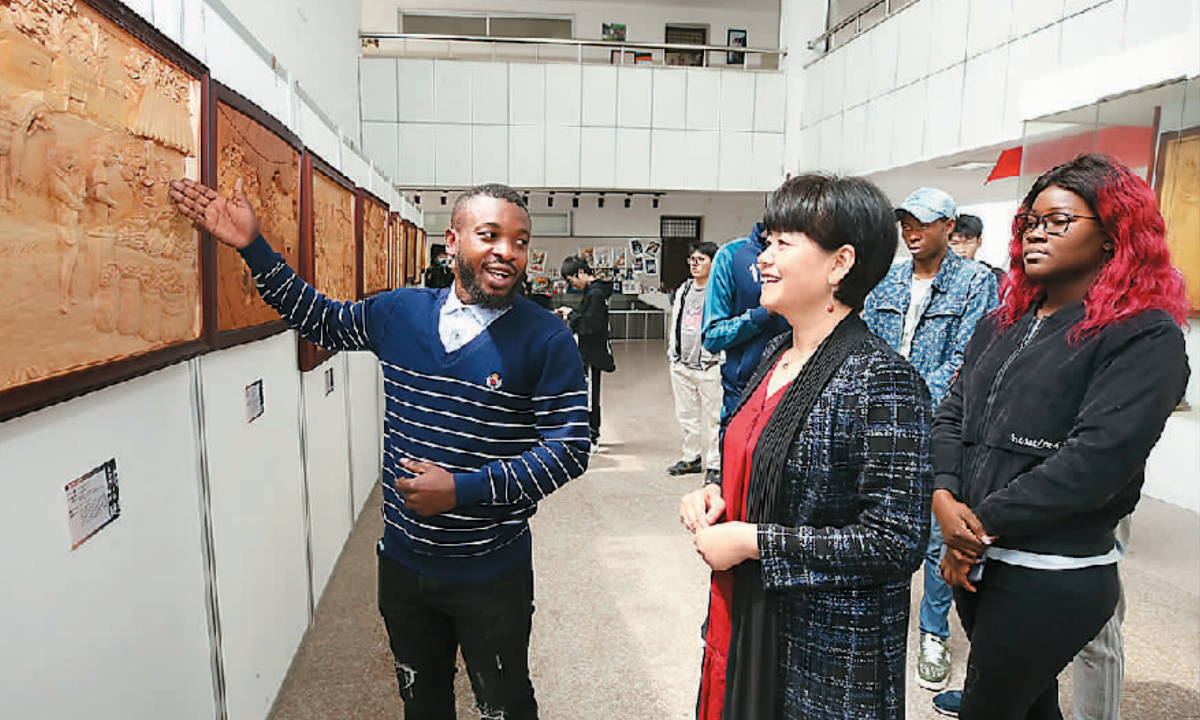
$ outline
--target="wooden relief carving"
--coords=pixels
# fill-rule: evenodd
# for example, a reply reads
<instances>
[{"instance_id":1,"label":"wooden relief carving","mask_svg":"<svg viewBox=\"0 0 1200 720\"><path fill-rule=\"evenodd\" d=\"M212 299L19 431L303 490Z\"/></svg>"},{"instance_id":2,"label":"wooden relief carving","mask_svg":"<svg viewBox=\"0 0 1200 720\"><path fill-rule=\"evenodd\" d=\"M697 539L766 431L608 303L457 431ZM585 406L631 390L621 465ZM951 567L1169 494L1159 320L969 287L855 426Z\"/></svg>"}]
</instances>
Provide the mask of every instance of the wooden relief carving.
<instances>
[{"instance_id":1,"label":"wooden relief carving","mask_svg":"<svg viewBox=\"0 0 1200 720\"><path fill-rule=\"evenodd\" d=\"M375 294L389 289L388 280L388 246L389 228L388 219L389 213L387 207L368 196L364 196L365 202L363 232L363 285L364 295Z\"/></svg>"},{"instance_id":2,"label":"wooden relief carving","mask_svg":"<svg viewBox=\"0 0 1200 720\"><path fill-rule=\"evenodd\" d=\"M403 241L403 223L399 212L391 212L389 222L389 288L395 288L404 286Z\"/></svg>"},{"instance_id":3,"label":"wooden relief carving","mask_svg":"<svg viewBox=\"0 0 1200 720\"><path fill-rule=\"evenodd\" d=\"M417 275L419 280L428 268L428 248L426 242L427 237L426 232L423 228L417 228L417 254L418 260Z\"/></svg>"},{"instance_id":4,"label":"wooden relief carving","mask_svg":"<svg viewBox=\"0 0 1200 720\"><path fill-rule=\"evenodd\" d=\"M404 244L404 249L405 277L408 282L412 282L418 280L416 256L416 226L410 221L406 220L404 224L405 237Z\"/></svg>"},{"instance_id":5,"label":"wooden relief carving","mask_svg":"<svg viewBox=\"0 0 1200 720\"><path fill-rule=\"evenodd\" d=\"M356 300L356 279L357 263L354 218L354 196L352 192L319 171L313 171L314 286L331 299L342 300Z\"/></svg>"},{"instance_id":6,"label":"wooden relief carving","mask_svg":"<svg viewBox=\"0 0 1200 720\"><path fill-rule=\"evenodd\" d=\"M177 213L166 198L168 180L184 176L198 180L202 92L197 70L186 71L88 5L74 0L3 0L0 4L0 307L0 393L30 383L50 379L199 339L201 327L198 236L187 219Z\"/></svg>"},{"instance_id":7,"label":"wooden relief carving","mask_svg":"<svg viewBox=\"0 0 1200 720\"><path fill-rule=\"evenodd\" d=\"M263 235L293 268L299 265L300 184L300 154L284 139L255 120L224 102L216 102L216 178L218 190L227 196L233 196L236 181L241 178L244 191L259 217ZM279 319L278 314L261 300L250 272L237 251L217 242L217 331L223 332L265 324Z\"/></svg>"}]
</instances>

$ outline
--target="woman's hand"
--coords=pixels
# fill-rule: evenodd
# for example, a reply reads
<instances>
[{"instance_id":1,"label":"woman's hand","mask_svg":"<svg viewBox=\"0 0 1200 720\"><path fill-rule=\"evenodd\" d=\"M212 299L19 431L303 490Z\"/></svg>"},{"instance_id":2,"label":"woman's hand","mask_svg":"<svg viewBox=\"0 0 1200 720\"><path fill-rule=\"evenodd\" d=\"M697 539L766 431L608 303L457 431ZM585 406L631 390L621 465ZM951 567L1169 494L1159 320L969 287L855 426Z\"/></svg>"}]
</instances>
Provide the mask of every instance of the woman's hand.
<instances>
[{"instance_id":1,"label":"woman's hand","mask_svg":"<svg viewBox=\"0 0 1200 720\"><path fill-rule=\"evenodd\" d=\"M689 532L695 533L711 526L716 522L725 510L725 503L721 494L721 487L716 484L707 484L702 487L687 494L681 499L679 509L681 522Z\"/></svg>"},{"instance_id":2,"label":"woman's hand","mask_svg":"<svg viewBox=\"0 0 1200 720\"><path fill-rule=\"evenodd\" d=\"M757 525L736 521L707 527L695 533L693 543L698 554L713 570L720 571L726 570L748 559L759 559L757 543Z\"/></svg>"},{"instance_id":3,"label":"woman's hand","mask_svg":"<svg viewBox=\"0 0 1200 720\"><path fill-rule=\"evenodd\" d=\"M982 557L986 549L997 538L987 534L981 523L970 508L956 499L950 491L943 489L936 489L933 494L933 504L932 508L941 529L946 547L959 551L974 561Z\"/></svg>"},{"instance_id":4,"label":"woman's hand","mask_svg":"<svg viewBox=\"0 0 1200 720\"><path fill-rule=\"evenodd\" d=\"M941 576L946 583L954 587L961 587L971 592L976 592L976 588L967 577L973 566L977 564L978 560L973 559L961 551L948 547L943 555L940 566Z\"/></svg>"}]
</instances>

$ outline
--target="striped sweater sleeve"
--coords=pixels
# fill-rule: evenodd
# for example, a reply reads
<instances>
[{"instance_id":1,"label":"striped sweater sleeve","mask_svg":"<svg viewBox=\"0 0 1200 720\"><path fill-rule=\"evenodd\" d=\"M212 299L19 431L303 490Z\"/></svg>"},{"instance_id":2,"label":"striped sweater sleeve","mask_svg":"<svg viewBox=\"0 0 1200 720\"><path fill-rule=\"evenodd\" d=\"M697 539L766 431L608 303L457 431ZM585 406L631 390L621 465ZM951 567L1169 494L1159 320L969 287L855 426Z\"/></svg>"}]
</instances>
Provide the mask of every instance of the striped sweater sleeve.
<instances>
[{"instance_id":1,"label":"striped sweater sleeve","mask_svg":"<svg viewBox=\"0 0 1200 720\"><path fill-rule=\"evenodd\" d=\"M251 244L239 251L251 271L260 294L264 301L278 312L283 319L306 339L328 350L372 350L366 315L366 302L339 301L328 298L298 276L277 251L273 250L263 236L259 235Z\"/></svg>"},{"instance_id":2,"label":"striped sweater sleeve","mask_svg":"<svg viewBox=\"0 0 1200 720\"><path fill-rule=\"evenodd\" d=\"M570 480L582 474L587 468L590 448L586 385L580 355L571 335L564 329L551 335L542 351L536 354L541 360L533 401L537 442L516 457L493 460L477 470L455 475L456 502L460 506L476 504L532 504L538 502Z\"/></svg>"}]
</instances>

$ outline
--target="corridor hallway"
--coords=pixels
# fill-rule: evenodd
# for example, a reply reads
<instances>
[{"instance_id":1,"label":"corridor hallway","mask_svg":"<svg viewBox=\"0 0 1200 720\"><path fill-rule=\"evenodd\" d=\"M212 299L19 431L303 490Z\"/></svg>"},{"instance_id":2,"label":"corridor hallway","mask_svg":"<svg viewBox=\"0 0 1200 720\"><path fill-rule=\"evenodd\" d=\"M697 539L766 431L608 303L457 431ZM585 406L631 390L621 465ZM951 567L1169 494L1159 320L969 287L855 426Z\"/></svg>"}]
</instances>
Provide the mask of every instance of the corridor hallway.
<instances>
[{"instance_id":1,"label":"corridor hallway","mask_svg":"<svg viewBox=\"0 0 1200 720\"><path fill-rule=\"evenodd\" d=\"M679 433L675 424L665 353L661 340L614 342L618 371L603 378L603 451L592 458L588 472L543 502L533 521L536 604L531 645L531 671L543 720L687 720L693 716L701 646L699 630L706 607L708 573L676 517L679 496L701 483L701 474L670 478L664 469L678 459ZM1126 720L1180 720L1200 718L1200 515L1160 501L1144 498L1134 518L1131 551L1121 570L1128 595L1125 694L1121 709ZM386 635L375 604L375 541L380 534L379 491L376 487L349 538L276 701L271 720L393 719L402 717ZM939 719L929 703L934 695L915 686L916 609L920 599L920 572L914 578L909 644L908 717L913 720ZM954 619L951 646L955 657L950 687L960 687L966 658L965 637ZM458 674L459 719L477 718L464 672ZM1062 675L1063 712L1070 718L1070 670Z\"/></svg>"}]
</instances>

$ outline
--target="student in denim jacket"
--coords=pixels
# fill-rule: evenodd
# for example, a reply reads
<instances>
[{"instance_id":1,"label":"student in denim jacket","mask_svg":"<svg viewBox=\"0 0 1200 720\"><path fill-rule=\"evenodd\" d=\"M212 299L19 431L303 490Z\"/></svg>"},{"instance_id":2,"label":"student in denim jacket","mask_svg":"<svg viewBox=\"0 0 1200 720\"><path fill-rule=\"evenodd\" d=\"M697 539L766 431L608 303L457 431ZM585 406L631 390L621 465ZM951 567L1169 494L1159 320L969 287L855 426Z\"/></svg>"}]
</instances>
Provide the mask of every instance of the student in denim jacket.
<instances>
[{"instance_id":1,"label":"student in denim jacket","mask_svg":"<svg viewBox=\"0 0 1200 720\"><path fill-rule=\"evenodd\" d=\"M949 195L936 188L919 188L895 209L903 240L912 255L912 260L895 264L867 298L862 316L869 328L910 361L927 384L934 410L940 404L961 364L964 350L979 320L998 304L997 281L990 269L980 263L961 258L949 250L949 238L954 229L958 210ZM950 655L947 643L952 592L940 576L939 565L943 542L941 531L934 520L926 554L923 597L920 612L921 637L917 679L920 686L933 691L945 688L949 679Z\"/></svg>"}]
</instances>

